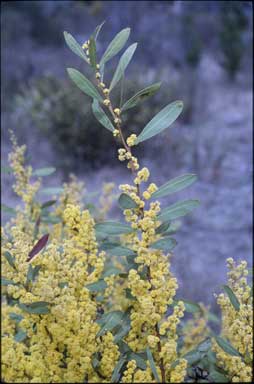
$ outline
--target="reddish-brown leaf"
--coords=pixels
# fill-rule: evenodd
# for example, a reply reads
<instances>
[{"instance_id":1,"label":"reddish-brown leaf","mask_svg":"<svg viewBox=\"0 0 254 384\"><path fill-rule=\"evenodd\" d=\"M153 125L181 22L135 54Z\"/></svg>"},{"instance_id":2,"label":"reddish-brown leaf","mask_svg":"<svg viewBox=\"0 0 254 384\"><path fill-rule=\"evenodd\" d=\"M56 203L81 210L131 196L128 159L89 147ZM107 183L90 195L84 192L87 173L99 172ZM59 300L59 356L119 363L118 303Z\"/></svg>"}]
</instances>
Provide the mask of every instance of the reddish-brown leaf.
<instances>
[{"instance_id":1,"label":"reddish-brown leaf","mask_svg":"<svg viewBox=\"0 0 254 384\"><path fill-rule=\"evenodd\" d=\"M49 234L45 234L36 244L33 248L29 253L28 257L26 261L28 262L45 247L47 243L49 236Z\"/></svg>"}]
</instances>

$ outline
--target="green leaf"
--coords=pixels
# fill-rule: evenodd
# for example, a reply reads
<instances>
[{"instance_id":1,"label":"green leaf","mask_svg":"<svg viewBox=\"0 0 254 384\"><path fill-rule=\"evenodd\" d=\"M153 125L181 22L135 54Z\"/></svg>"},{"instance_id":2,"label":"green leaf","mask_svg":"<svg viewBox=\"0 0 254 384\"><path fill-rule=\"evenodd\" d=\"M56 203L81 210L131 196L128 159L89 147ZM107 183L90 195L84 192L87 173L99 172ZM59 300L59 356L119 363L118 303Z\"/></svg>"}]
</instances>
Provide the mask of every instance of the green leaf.
<instances>
[{"instance_id":1,"label":"green leaf","mask_svg":"<svg viewBox=\"0 0 254 384\"><path fill-rule=\"evenodd\" d=\"M97 100L94 100L92 104L92 110L95 117L105 128L112 132L114 131L114 127L110 120L104 111L100 106Z\"/></svg>"},{"instance_id":2,"label":"green leaf","mask_svg":"<svg viewBox=\"0 0 254 384\"><path fill-rule=\"evenodd\" d=\"M154 361L152 353L149 348L148 346L146 350L147 354L147 357L153 374L155 379L159 384L161 381L157 372L156 366Z\"/></svg>"},{"instance_id":3,"label":"green leaf","mask_svg":"<svg viewBox=\"0 0 254 384\"><path fill-rule=\"evenodd\" d=\"M95 39L91 36L89 40L89 55L90 61L92 68L94 68L96 70L97 61L96 56L96 48Z\"/></svg>"},{"instance_id":4,"label":"green leaf","mask_svg":"<svg viewBox=\"0 0 254 384\"><path fill-rule=\"evenodd\" d=\"M63 193L62 192L65 190L61 187L47 187L49 188L44 188L39 191L43 194L52 195Z\"/></svg>"},{"instance_id":5,"label":"green leaf","mask_svg":"<svg viewBox=\"0 0 254 384\"><path fill-rule=\"evenodd\" d=\"M133 229L128 225L117 222L111 221L107 221L109 222L97 223L95 226L95 231L100 233L104 233L108 235L118 235L125 234L133 232Z\"/></svg>"},{"instance_id":6,"label":"green leaf","mask_svg":"<svg viewBox=\"0 0 254 384\"><path fill-rule=\"evenodd\" d=\"M232 356L241 356L240 354L228 341L223 338L219 336L218 335L215 339L218 345L227 353Z\"/></svg>"},{"instance_id":7,"label":"green leaf","mask_svg":"<svg viewBox=\"0 0 254 384\"><path fill-rule=\"evenodd\" d=\"M177 118L180 114L183 108L183 103L180 101L175 101L164 108L157 114L154 117L145 127L138 137L137 136L136 144L137 144L146 140L156 135L164 130L172 124Z\"/></svg>"},{"instance_id":8,"label":"green leaf","mask_svg":"<svg viewBox=\"0 0 254 384\"><path fill-rule=\"evenodd\" d=\"M87 57L86 56L82 48L77 42L73 36L69 33L65 31L64 32L64 37L67 44L72 51L77 55L83 59L88 63Z\"/></svg>"},{"instance_id":9,"label":"green leaf","mask_svg":"<svg viewBox=\"0 0 254 384\"><path fill-rule=\"evenodd\" d=\"M207 338L198 344L197 349L198 351L202 353L204 352L208 352L210 350L211 346L211 340L209 336L208 338Z\"/></svg>"},{"instance_id":10,"label":"green leaf","mask_svg":"<svg viewBox=\"0 0 254 384\"><path fill-rule=\"evenodd\" d=\"M189 213L195 208L200 205L198 200L185 200L176 203L162 210L158 217L158 220L163 222L167 221L172 220L185 215Z\"/></svg>"},{"instance_id":11,"label":"green leaf","mask_svg":"<svg viewBox=\"0 0 254 384\"><path fill-rule=\"evenodd\" d=\"M11 312L10 314L9 312L9 317L12 321L13 320L18 323L19 322L24 318L22 315Z\"/></svg>"},{"instance_id":12,"label":"green leaf","mask_svg":"<svg viewBox=\"0 0 254 384\"><path fill-rule=\"evenodd\" d=\"M42 266L38 265L33 268L31 264L29 264L29 266L27 274L27 282L31 282L34 281L38 274L41 267Z\"/></svg>"},{"instance_id":13,"label":"green leaf","mask_svg":"<svg viewBox=\"0 0 254 384\"><path fill-rule=\"evenodd\" d=\"M124 272L118 268L115 267L111 267L109 268L103 272L101 276L103 277L101 278L103 278L113 275L118 275Z\"/></svg>"},{"instance_id":14,"label":"green leaf","mask_svg":"<svg viewBox=\"0 0 254 384\"><path fill-rule=\"evenodd\" d=\"M160 225L156 230L155 233L157 234L161 234L165 232L166 232L170 225L170 220L169 222L165 222Z\"/></svg>"},{"instance_id":15,"label":"green leaf","mask_svg":"<svg viewBox=\"0 0 254 384\"><path fill-rule=\"evenodd\" d=\"M15 333L14 339L16 342L20 342L24 341L27 337L27 333L24 331L20 329L16 334Z\"/></svg>"},{"instance_id":16,"label":"green leaf","mask_svg":"<svg viewBox=\"0 0 254 384\"><path fill-rule=\"evenodd\" d=\"M160 198L176 192L181 190L189 186L195 182L197 178L197 176L193 174L186 174L181 176L180 176L173 179L169 181L160 187L152 194L153 198Z\"/></svg>"},{"instance_id":17,"label":"green leaf","mask_svg":"<svg viewBox=\"0 0 254 384\"><path fill-rule=\"evenodd\" d=\"M127 360L126 356L122 355L121 356L116 365L115 366L111 379L111 382L114 383L118 383L121 376L121 370L123 367Z\"/></svg>"},{"instance_id":18,"label":"green leaf","mask_svg":"<svg viewBox=\"0 0 254 384\"><path fill-rule=\"evenodd\" d=\"M119 198L118 201L118 203L121 209L125 210L126 209L134 209L138 207L137 203L128 195L126 193L122 193Z\"/></svg>"},{"instance_id":19,"label":"green leaf","mask_svg":"<svg viewBox=\"0 0 254 384\"><path fill-rule=\"evenodd\" d=\"M151 248L163 250L163 251L167 252L173 249L177 244L176 240L170 237L165 237L155 242L150 245Z\"/></svg>"},{"instance_id":20,"label":"green leaf","mask_svg":"<svg viewBox=\"0 0 254 384\"><path fill-rule=\"evenodd\" d=\"M137 43L134 43L126 49L126 50L123 54L120 59L117 67L113 77L110 84L109 90L111 91L117 84L124 75L126 69L128 65L131 60L134 53L137 47Z\"/></svg>"},{"instance_id":21,"label":"green leaf","mask_svg":"<svg viewBox=\"0 0 254 384\"><path fill-rule=\"evenodd\" d=\"M163 233L163 236L170 235L176 233L176 232L181 226L181 221L177 220L175 222L171 222L169 227L166 231L166 232Z\"/></svg>"},{"instance_id":22,"label":"green leaf","mask_svg":"<svg viewBox=\"0 0 254 384\"><path fill-rule=\"evenodd\" d=\"M47 167L45 168L41 168L34 171L33 172L33 176L44 177L42 176L47 176L53 174L56 170L56 168L52 167Z\"/></svg>"},{"instance_id":23,"label":"green leaf","mask_svg":"<svg viewBox=\"0 0 254 384\"><path fill-rule=\"evenodd\" d=\"M208 321L215 322L213 323L220 324L220 319L214 314L210 312L208 314Z\"/></svg>"},{"instance_id":24,"label":"green leaf","mask_svg":"<svg viewBox=\"0 0 254 384\"><path fill-rule=\"evenodd\" d=\"M15 209L8 206L4 204L1 204L1 208L3 212L13 215L17 215L15 214L17 213Z\"/></svg>"},{"instance_id":25,"label":"green leaf","mask_svg":"<svg viewBox=\"0 0 254 384\"><path fill-rule=\"evenodd\" d=\"M44 209L49 207L53 205L58 201L56 200L50 200L46 202L41 205L41 209Z\"/></svg>"},{"instance_id":26,"label":"green leaf","mask_svg":"<svg viewBox=\"0 0 254 384\"><path fill-rule=\"evenodd\" d=\"M45 217L42 217L41 220L42 223L50 224L54 224L61 223L62 221L60 217L54 216L49 216Z\"/></svg>"},{"instance_id":27,"label":"green leaf","mask_svg":"<svg viewBox=\"0 0 254 384\"><path fill-rule=\"evenodd\" d=\"M85 76L75 69L71 68L67 68L67 71L71 79L82 91L93 99L97 99L97 100L102 102L103 100L101 96L95 87Z\"/></svg>"},{"instance_id":28,"label":"green leaf","mask_svg":"<svg viewBox=\"0 0 254 384\"><path fill-rule=\"evenodd\" d=\"M105 21L104 21L99 25L97 26L92 36L93 36L95 41L97 41L98 36L103 25L104 25Z\"/></svg>"},{"instance_id":29,"label":"green leaf","mask_svg":"<svg viewBox=\"0 0 254 384\"><path fill-rule=\"evenodd\" d=\"M123 312L119 311L113 311L115 312L108 313L106 319L97 335L97 337L104 335L107 332L113 330L116 326L121 324L121 321L123 316Z\"/></svg>"},{"instance_id":30,"label":"green leaf","mask_svg":"<svg viewBox=\"0 0 254 384\"><path fill-rule=\"evenodd\" d=\"M197 363L201 360L202 356L201 356L200 352L199 352L195 350L193 351L191 351L185 354L185 355L182 357L188 361L189 365L192 365Z\"/></svg>"},{"instance_id":31,"label":"green leaf","mask_svg":"<svg viewBox=\"0 0 254 384\"><path fill-rule=\"evenodd\" d=\"M232 290L229 286L225 285L223 285L223 288L229 298L230 301L236 311L239 311L240 309L240 304L237 298Z\"/></svg>"},{"instance_id":32,"label":"green leaf","mask_svg":"<svg viewBox=\"0 0 254 384\"><path fill-rule=\"evenodd\" d=\"M141 90L138 92L128 100L125 102L121 109L123 111L122 112L132 108L134 107L148 98L154 95L159 89L162 83L158 82Z\"/></svg>"},{"instance_id":33,"label":"green leaf","mask_svg":"<svg viewBox=\"0 0 254 384\"><path fill-rule=\"evenodd\" d=\"M1 285L4 286L12 285L16 285L18 284L13 281L8 279L7 279L3 277L1 277Z\"/></svg>"},{"instance_id":34,"label":"green leaf","mask_svg":"<svg viewBox=\"0 0 254 384\"><path fill-rule=\"evenodd\" d=\"M11 174L13 172L11 167L7 166L1 166L1 172L5 174Z\"/></svg>"},{"instance_id":35,"label":"green leaf","mask_svg":"<svg viewBox=\"0 0 254 384\"><path fill-rule=\"evenodd\" d=\"M212 382L219 383L226 383L230 381L225 374L223 374L214 369L211 369L209 373L209 376L211 380L212 378Z\"/></svg>"},{"instance_id":36,"label":"green leaf","mask_svg":"<svg viewBox=\"0 0 254 384\"><path fill-rule=\"evenodd\" d=\"M202 310L199 304L196 303L191 301L185 300L179 299L181 300L175 300L176 302L178 301L182 301L184 303L185 309L186 312L193 313L201 312Z\"/></svg>"},{"instance_id":37,"label":"green leaf","mask_svg":"<svg viewBox=\"0 0 254 384\"><path fill-rule=\"evenodd\" d=\"M125 314L122 319L122 323L114 337L114 342L117 343L125 337L129 332L131 328L131 324L129 314Z\"/></svg>"},{"instance_id":38,"label":"green leaf","mask_svg":"<svg viewBox=\"0 0 254 384\"><path fill-rule=\"evenodd\" d=\"M146 353L142 352L137 353L131 352L127 354L129 362L131 360L135 360L138 368L145 370L147 367L146 361L147 357Z\"/></svg>"},{"instance_id":39,"label":"green leaf","mask_svg":"<svg viewBox=\"0 0 254 384\"><path fill-rule=\"evenodd\" d=\"M100 248L100 249L106 251L107 254L117 256L129 256L134 255L134 251L128 248L123 246L119 243L103 242Z\"/></svg>"},{"instance_id":40,"label":"green leaf","mask_svg":"<svg viewBox=\"0 0 254 384\"><path fill-rule=\"evenodd\" d=\"M4 256L11 267L15 268L15 259L11 254L9 251L5 251L4 254Z\"/></svg>"},{"instance_id":41,"label":"green leaf","mask_svg":"<svg viewBox=\"0 0 254 384\"><path fill-rule=\"evenodd\" d=\"M18 304L21 309L31 314L46 314L50 313L50 311L48 307L49 304L50 306L50 303L42 301L41 302L37 302L29 304L25 304L21 303Z\"/></svg>"},{"instance_id":42,"label":"green leaf","mask_svg":"<svg viewBox=\"0 0 254 384\"><path fill-rule=\"evenodd\" d=\"M85 286L89 291L93 292L97 292L105 290L107 287L107 286L106 282L102 279L94 283L89 284Z\"/></svg>"},{"instance_id":43,"label":"green leaf","mask_svg":"<svg viewBox=\"0 0 254 384\"><path fill-rule=\"evenodd\" d=\"M126 28L119 32L111 42L103 55L100 62L100 66L102 66L119 52L123 47L127 41L129 37L130 33L130 28Z\"/></svg>"}]
</instances>

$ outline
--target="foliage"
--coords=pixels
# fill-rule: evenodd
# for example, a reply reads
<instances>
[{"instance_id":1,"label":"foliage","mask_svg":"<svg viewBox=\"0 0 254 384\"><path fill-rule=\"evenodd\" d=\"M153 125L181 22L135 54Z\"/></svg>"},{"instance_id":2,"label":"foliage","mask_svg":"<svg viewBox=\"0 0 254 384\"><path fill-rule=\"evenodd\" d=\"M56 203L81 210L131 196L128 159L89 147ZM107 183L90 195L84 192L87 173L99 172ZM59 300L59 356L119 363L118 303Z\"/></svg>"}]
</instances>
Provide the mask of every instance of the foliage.
<instances>
[{"instance_id":1,"label":"foliage","mask_svg":"<svg viewBox=\"0 0 254 384\"><path fill-rule=\"evenodd\" d=\"M101 128L100 124L94 117L89 98L84 95L80 96L80 91L75 87L70 86L68 82L64 79L58 79L50 75L33 80L28 86L24 86L15 99L15 113L30 126L29 119L31 120L33 125L48 137L54 149L59 155L60 161L59 166L65 168L66 172L72 168L78 169L82 165L88 164L95 168L99 167L104 163L117 163L111 152L104 149L114 147L114 138ZM159 100L151 104L149 101L143 106L136 101L135 114L127 113L123 118L126 125L126 133L136 132L157 111ZM126 84L125 94L127 99L135 92L138 83L134 78ZM144 94L139 98L145 100L146 96ZM115 91L114 99L119 96ZM150 94L153 94L152 89Z\"/></svg>"},{"instance_id":2,"label":"foliage","mask_svg":"<svg viewBox=\"0 0 254 384\"><path fill-rule=\"evenodd\" d=\"M177 229L174 220L189 213L199 205L198 200L182 200L162 210L156 197L172 194L191 185L195 180L195 175L188 174L169 181L161 187L149 182L150 173L147 168L140 168L139 162L132 152L133 148L161 132L173 123L181 111L183 103L173 102L163 107L138 134L125 132L124 112L119 103L113 104L110 89L103 80L106 63L122 49L131 32L128 28L119 32L106 50L99 64L94 60L97 56L96 44L99 28L81 48L72 35L65 33L66 42L81 59L80 49L84 49L84 62L94 69L94 83L76 70L67 70L75 84L93 100L94 116L105 129L105 133L114 137L122 143L118 151L118 159L122 162L126 161L133 177L133 183L118 186L121 192L118 196L119 207L123 212L124 222L109 220L106 216L112 201L113 184L105 186L102 197L92 210L85 201L84 186L73 177L69 183L46 190L46 194L50 194L49 200L41 202L42 178L54 174L55 168L45 168L33 171L32 167L25 164L25 146L18 146L15 136L11 135L13 149L9 156L10 169L15 179L13 189L21 199L23 206L16 207L13 218L2 228L3 311L2 330L2 369L4 382L209 382L226 382L237 379L251 381L250 367L252 360L250 311L252 307L250 289L242 275L246 276L246 264L242 263L238 268L229 260L232 269L228 285L223 287L228 297L222 295L219 300L223 312L221 336L214 336L207 324L210 319L214 319L202 305L175 297L178 284L171 271L171 250L177 243L171 235ZM113 85L117 86L133 53L127 49L128 54L121 57ZM183 318L188 311L193 314L193 322L185 322ZM238 376L232 362L242 371ZM235 331L238 326L243 330L236 335ZM134 108L134 104L129 102L129 109Z\"/></svg>"},{"instance_id":3,"label":"foliage","mask_svg":"<svg viewBox=\"0 0 254 384\"><path fill-rule=\"evenodd\" d=\"M242 2L238 1L222 1L221 4L221 28L219 36L219 40L221 49L223 54L223 65L231 79L234 79L236 75L240 68L245 49L243 34L247 26L247 19L244 13Z\"/></svg>"}]
</instances>

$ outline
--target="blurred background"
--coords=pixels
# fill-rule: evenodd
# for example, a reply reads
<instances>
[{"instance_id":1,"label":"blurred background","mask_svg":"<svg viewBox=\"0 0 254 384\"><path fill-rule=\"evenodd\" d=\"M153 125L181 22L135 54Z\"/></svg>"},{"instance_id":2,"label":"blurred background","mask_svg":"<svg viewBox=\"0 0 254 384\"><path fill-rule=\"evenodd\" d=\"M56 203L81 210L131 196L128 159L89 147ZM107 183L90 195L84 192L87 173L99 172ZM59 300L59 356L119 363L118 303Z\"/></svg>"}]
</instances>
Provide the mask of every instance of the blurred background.
<instances>
[{"instance_id":1,"label":"blurred background","mask_svg":"<svg viewBox=\"0 0 254 384\"><path fill-rule=\"evenodd\" d=\"M1 50L2 164L6 166L10 143L8 129L14 129L20 144L27 144L29 160L33 167L56 166L58 172L48 178L48 185L57 186L72 172L85 182L88 192L99 190L104 182L113 182L117 185L130 181L130 176L123 165L117 161L117 148L109 132L98 124L91 113L91 101L68 79L66 67L75 67L89 76L87 65L68 49L63 38L63 30L69 31L81 45L99 24L106 20L98 40L99 57L116 33L126 27L131 27L132 32L128 44L138 41L138 48L127 72L124 95L125 100L144 87L158 81L163 81L160 93L129 112L125 125L126 135L130 132L138 133L153 116L167 104L177 99L184 100L184 112L171 128L140 146L139 157L141 165L150 168L152 181L160 185L170 179L185 173L197 173L198 181L191 188L163 199L162 204L167 205L186 198L199 198L201 206L182 220L182 224L175 237L178 242L172 261L172 267L180 282L179 297L191 300L202 301L215 307L214 293L219 291L226 278L226 258L246 259L251 263L252 239L252 72L253 20L252 1L1 1ZM12 179L9 175L2 174L2 202L15 208L17 201L11 189ZM117 64L117 59L108 62L107 69L110 78ZM119 211L116 206L111 213L112 218L118 217Z\"/></svg>"}]
</instances>

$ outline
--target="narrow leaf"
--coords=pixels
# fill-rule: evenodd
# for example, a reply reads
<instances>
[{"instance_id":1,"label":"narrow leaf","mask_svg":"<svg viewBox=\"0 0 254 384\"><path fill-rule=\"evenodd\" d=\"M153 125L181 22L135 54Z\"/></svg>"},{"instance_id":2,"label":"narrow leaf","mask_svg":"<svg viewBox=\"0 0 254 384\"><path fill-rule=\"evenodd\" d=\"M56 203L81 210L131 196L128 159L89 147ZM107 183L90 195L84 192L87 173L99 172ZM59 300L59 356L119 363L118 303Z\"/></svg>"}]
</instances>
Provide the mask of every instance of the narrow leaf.
<instances>
[{"instance_id":1,"label":"narrow leaf","mask_svg":"<svg viewBox=\"0 0 254 384\"><path fill-rule=\"evenodd\" d=\"M102 279L94 283L88 284L86 286L87 289L92 292L97 292L105 290L107 287L107 286L106 282Z\"/></svg>"},{"instance_id":2,"label":"narrow leaf","mask_svg":"<svg viewBox=\"0 0 254 384\"><path fill-rule=\"evenodd\" d=\"M147 366L145 359L147 358L146 353L142 352L138 353L130 352L132 353L128 353L128 360L135 360L138 368L144 370L148 367Z\"/></svg>"},{"instance_id":3,"label":"narrow leaf","mask_svg":"<svg viewBox=\"0 0 254 384\"><path fill-rule=\"evenodd\" d=\"M112 330L114 328L121 323L122 318L122 314L120 311L116 311L109 314L108 315L107 319L103 326L101 328L97 335L98 337L103 335L107 332ZM119 312L121 313L118 313Z\"/></svg>"},{"instance_id":4,"label":"narrow leaf","mask_svg":"<svg viewBox=\"0 0 254 384\"><path fill-rule=\"evenodd\" d=\"M121 209L125 210L126 209L134 209L138 207L137 203L128 195L126 193L122 193L119 198L118 201L118 203Z\"/></svg>"},{"instance_id":5,"label":"narrow leaf","mask_svg":"<svg viewBox=\"0 0 254 384\"><path fill-rule=\"evenodd\" d=\"M123 54L120 59L117 67L111 82L110 85L109 89L110 91L116 86L119 81L123 76L128 65L131 60L134 53L137 47L137 43L134 43L126 49L126 50Z\"/></svg>"},{"instance_id":6,"label":"narrow leaf","mask_svg":"<svg viewBox=\"0 0 254 384\"><path fill-rule=\"evenodd\" d=\"M49 188L44 188L39 191L44 194L51 195L59 194L63 192L63 188L61 187L47 187Z\"/></svg>"},{"instance_id":7,"label":"narrow leaf","mask_svg":"<svg viewBox=\"0 0 254 384\"><path fill-rule=\"evenodd\" d=\"M175 300L173 301L177 304L178 301L182 301L183 302L185 307L185 311L188 312L193 313L200 312L202 311L200 305L194 302L186 300L181 299L179 300Z\"/></svg>"},{"instance_id":8,"label":"narrow leaf","mask_svg":"<svg viewBox=\"0 0 254 384\"><path fill-rule=\"evenodd\" d=\"M152 371L155 379L159 384L161 381L157 372L156 366L155 364L151 350L150 350L148 346L146 350L147 353L147 357Z\"/></svg>"},{"instance_id":9,"label":"narrow leaf","mask_svg":"<svg viewBox=\"0 0 254 384\"><path fill-rule=\"evenodd\" d=\"M116 365L115 366L111 379L112 383L118 383L121 375L120 373L122 368L126 361L126 356L122 355L121 356Z\"/></svg>"},{"instance_id":10,"label":"narrow leaf","mask_svg":"<svg viewBox=\"0 0 254 384\"><path fill-rule=\"evenodd\" d=\"M109 222L97 223L95 226L96 233L97 232L101 232L110 235L118 235L125 234L133 232L133 229L128 225L117 222L111 221L107 221Z\"/></svg>"},{"instance_id":11,"label":"narrow leaf","mask_svg":"<svg viewBox=\"0 0 254 384\"><path fill-rule=\"evenodd\" d=\"M20 342L24 341L27 337L27 333L24 331L20 329L16 334L15 333L14 339L16 342Z\"/></svg>"},{"instance_id":12,"label":"narrow leaf","mask_svg":"<svg viewBox=\"0 0 254 384\"><path fill-rule=\"evenodd\" d=\"M228 341L221 337L217 336L215 339L218 345L227 353L232 356L241 356L240 354Z\"/></svg>"},{"instance_id":13,"label":"narrow leaf","mask_svg":"<svg viewBox=\"0 0 254 384\"><path fill-rule=\"evenodd\" d=\"M105 21L104 21L99 25L97 26L93 34L94 40L97 41L98 36L103 25L104 25Z\"/></svg>"},{"instance_id":14,"label":"narrow leaf","mask_svg":"<svg viewBox=\"0 0 254 384\"><path fill-rule=\"evenodd\" d=\"M67 68L67 71L71 79L83 92L89 96L94 99L96 99L102 102L103 100L101 96L95 87L85 76L75 69L71 68Z\"/></svg>"},{"instance_id":15,"label":"narrow leaf","mask_svg":"<svg viewBox=\"0 0 254 384\"><path fill-rule=\"evenodd\" d=\"M4 254L4 256L8 262L11 267L15 268L15 260L13 256L11 255L9 251L5 251Z\"/></svg>"},{"instance_id":16,"label":"narrow leaf","mask_svg":"<svg viewBox=\"0 0 254 384\"><path fill-rule=\"evenodd\" d=\"M100 62L100 66L104 65L104 64L117 54L123 47L127 41L129 37L130 33L130 28L126 28L119 32L111 42L103 55Z\"/></svg>"},{"instance_id":17,"label":"narrow leaf","mask_svg":"<svg viewBox=\"0 0 254 384\"><path fill-rule=\"evenodd\" d=\"M10 314L9 312L9 317L12 321L13 320L18 323L19 322L23 319L23 316L22 315L11 312Z\"/></svg>"},{"instance_id":18,"label":"narrow leaf","mask_svg":"<svg viewBox=\"0 0 254 384\"><path fill-rule=\"evenodd\" d=\"M67 44L72 51L77 55L83 59L88 63L87 57L86 56L82 48L77 42L73 36L69 33L65 31L64 32L64 37Z\"/></svg>"},{"instance_id":19,"label":"narrow leaf","mask_svg":"<svg viewBox=\"0 0 254 384\"><path fill-rule=\"evenodd\" d=\"M56 170L56 168L52 167L45 167L47 168L42 168L38 169L33 172L33 176L44 177L42 176L47 176L53 174Z\"/></svg>"},{"instance_id":20,"label":"narrow leaf","mask_svg":"<svg viewBox=\"0 0 254 384\"><path fill-rule=\"evenodd\" d=\"M18 304L21 309L31 314L48 314L50 311L48 307L48 305L51 303L43 302L35 302L37 303L26 304L20 303Z\"/></svg>"},{"instance_id":21,"label":"narrow leaf","mask_svg":"<svg viewBox=\"0 0 254 384\"><path fill-rule=\"evenodd\" d=\"M176 203L162 210L158 217L158 220L163 221L161 222L172 220L182 216L184 216L189 213L195 208L200 205L198 200L185 200Z\"/></svg>"},{"instance_id":22,"label":"narrow leaf","mask_svg":"<svg viewBox=\"0 0 254 384\"><path fill-rule=\"evenodd\" d=\"M185 175L178 177L175 178L166 183L160 187L152 194L153 198L160 198L176 192L181 190L189 186L196 181L197 177L196 175L192 174L185 174Z\"/></svg>"},{"instance_id":23,"label":"narrow leaf","mask_svg":"<svg viewBox=\"0 0 254 384\"><path fill-rule=\"evenodd\" d=\"M16 285L18 284L13 281L8 279L7 279L3 277L1 277L1 285L4 286L12 285Z\"/></svg>"},{"instance_id":24,"label":"narrow leaf","mask_svg":"<svg viewBox=\"0 0 254 384\"><path fill-rule=\"evenodd\" d=\"M177 244L176 240L170 237L165 237L151 244L150 247L156 249L160 249L166 252L167 252L173 249Z\"/></svg>"},{"instance_id":25,"label":"narrow leaf","mask_svg":"<svg viewBox=\"0 0 254 384\"><path fill-rule=\"evenodd\" d=\"M41 205L41 209L44 209L49 207L53 205L58 201L55 200L50 200L46 202Z\"/></svg>"},{"instance_id":26,"label":"narrow leaf","mask_svg":"<svg viewBox=\"0 0 254 384\"><path fill-rule=\"evenodd\" d=\"M33 248L29 253L28 257L26 261L29 262L36 255L46 246L49 236L49 234L45 234L36 244Z\"/></svg>"},{"instance_id":27,"label":"narrow leaf","mask_svg":"<svg viewBox=\"0 0 254 384\"><path fill-rule=\"evenodd\" d=\"M156 135L164 130L172 124L177 118L180 114L183 108L183 103L180 101L176 101L168 105L157 114L154 117L145 127L138 137L137 136L136 144L137 144L146 140Z\"/></svg>"},{"instance_id":28,"label":"narrow leaf","mask_svg":"<svg viewBox=\"0 0 254 384\"><path fill-rule=\"evenodd\" d=\"M229 299L231 303L237 312L238 311L240 310L240 304L237 298L232 290L229 286L225 285L223 285L223 288L229 298Z\"/></svg>"},{"instance_id":29,"label":"narrow leaf","mask_svg":"<svg viewBox=\"0 0 254 384\"><path fill-rule=\"evenodd\" d=\"M97 100L94 100L92 104L92 110L95 117L104 127L112 132L114 131L114 127L110 120L104 111L100 106Z\"/></svg>"},{"instance_id":30,"label":"narrow leaf","mask_svg":"<svg viewBox=\"0 0 254 384\"><path fill-rule=\"evenodd\" d=\"M148 98L154 95L159 89L162 83L158 82L141 90L138 92L128 100L125 102L121 109L123 111L122 112L132 108L134 107Z\"/></svg>"},{"instance_id":31,"label":"narrow leaf","mask_svg":"<svg viewBox=\"0 0 254 384\"><path fill-rule=\"evenodd\" d=\"M92 68L94 68L96 70L97 59L96 58L96 46L94 38L91 36L89 40L89 55L90 61Z\"/></svg>"},{"instance_id":32,"label":"narrow leaf","mask_svg":"<svg viewBox=\"0 0 254 384\"><path fill-rule=\"evenodd\" d=\"M122 247L120 243L105 242L101 245L100 249L106 251L107 254L117 256L129 256L134 254L134 251L129 248L123 246Z\"/></svg>"},{"instance_id":33,"label":"narrow leaf","mask_svg":"<svg viewBox=\"0 0 254 384\"><path fill-rule=\"evenodd\" d=\"M107 268L102 274L101 277L103 278L113 275L118 275L124 272L118 268L114 267L109 267L111 268Z\"/></svg>"}]
</instances>

